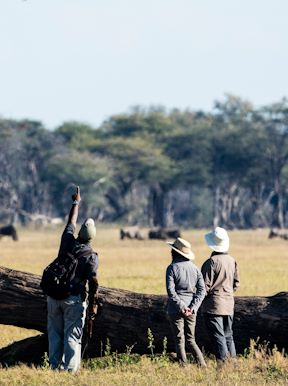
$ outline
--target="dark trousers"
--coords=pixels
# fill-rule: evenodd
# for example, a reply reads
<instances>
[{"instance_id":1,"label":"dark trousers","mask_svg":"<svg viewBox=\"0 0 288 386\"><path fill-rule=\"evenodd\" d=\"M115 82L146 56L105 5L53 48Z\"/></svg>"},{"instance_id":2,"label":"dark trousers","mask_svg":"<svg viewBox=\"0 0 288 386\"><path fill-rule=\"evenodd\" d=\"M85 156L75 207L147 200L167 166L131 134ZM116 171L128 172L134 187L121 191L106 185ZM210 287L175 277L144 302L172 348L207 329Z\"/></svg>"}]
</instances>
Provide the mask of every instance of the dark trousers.
<instances>
[{"instance_id":1,"label":"dark trousers","mask_svg":"<svg viewBox=\"0 0 288 386\"><path fill-rule=\"evenodd\" d=\"M233 315L217 315L206 313L204 315L205 322L209 335L214 347L214 352L217 360L225 360L229 357L236 357L236 353L234 341L233 336L232 326L233 320Z\"/></svg>"},{"instance_id":2,"label":"dark trousers","mask_svg":"<svg viewBox=\"0 0 288 386\"><path fill-rule=\"evenodd\" d=\"M205 366L205 361L202 353L197 344L195 340L196 315L192 315L188 317L181 314L176 315L169 315L170 324L176 344L176 348L177 358L180 362L185 363L187 362L185 347L185 340L189 349L199 365Z\"/></svg>"}]
</instances>

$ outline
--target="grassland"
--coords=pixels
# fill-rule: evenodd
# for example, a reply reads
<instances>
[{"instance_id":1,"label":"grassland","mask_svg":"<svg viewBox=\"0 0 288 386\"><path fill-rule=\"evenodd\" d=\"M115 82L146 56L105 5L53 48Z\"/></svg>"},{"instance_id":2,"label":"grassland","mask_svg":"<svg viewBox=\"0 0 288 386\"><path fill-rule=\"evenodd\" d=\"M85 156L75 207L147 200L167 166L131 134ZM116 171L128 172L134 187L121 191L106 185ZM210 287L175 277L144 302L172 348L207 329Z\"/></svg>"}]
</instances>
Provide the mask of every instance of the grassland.
<instances>
[{"instance_id":1,"label":"grassland","mask_svg":"<svg viewBox=\"0 0 288 386\"><path fill-rule=\"evenodd\" d=\"M155 363L144 357L139 363L128 366L114 366L101 370L85 370L76 378L68 374L57 374L41 369L33 369L23 366L0 371L0 385L68 385L76 383L80 385L174 385L203 384L210 385L275 384L288 384L288 359L276 351L271 355L261 352L254 352L253 356L239 359L238 369L227 368L221 372L216 371L214 360L208 360L208 369L203 372L191 364L187 369L180 369L177 364ZM165 294L165 270L170 261L170 250L163 241L144 241L128 240L120 241L118 229L98 226L97 239L93 245L100 255L99 279L102 286L121 288L139 292L161 294ZM279 239L268 240L268 230L259 230L255 231L230 231L231 245L230 253L236 257L241 277L241 286L237 294L242 296L263 295L270 295L287 290L288 264L287 242ZM0 242L0 265L41 275L43 269L53 257L57 255L61 229L22 229L19 233L20 238L18 242L3 238ZM196 256L195 262L199 267L211 252L203 241L205 230L188 230L183 233L183 237L190 241ZM39 332L1 325L0 348L12 342Z\"/></svg>"}]
</instances>

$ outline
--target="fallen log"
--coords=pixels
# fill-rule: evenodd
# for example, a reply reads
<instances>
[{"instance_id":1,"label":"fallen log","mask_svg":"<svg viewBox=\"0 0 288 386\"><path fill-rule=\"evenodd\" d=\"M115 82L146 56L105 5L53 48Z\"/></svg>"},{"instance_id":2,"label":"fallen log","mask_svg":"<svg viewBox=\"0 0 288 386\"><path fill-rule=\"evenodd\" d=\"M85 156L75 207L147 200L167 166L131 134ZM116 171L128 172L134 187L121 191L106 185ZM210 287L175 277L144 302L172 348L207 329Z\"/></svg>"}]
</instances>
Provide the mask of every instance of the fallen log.
<instances>
[{"instance_id":1,"label":"fallen log","mask_svg":"<svg viewBox=\"0 0 288 386\"><path fill-rule=\"evenodd\" d=\"M119 289L115 289L100 287L99 293L104 305L101 314L97 317L93 335L87 351L89 358L103 353L108 338L110 342L112 351L124 352L128 346L134 345L133 351L142 354L148 352L147 331L150 327L154 337L155 352L161 352L163 348L163 340L166 335L168 339L168 350L173 352L174 346L165 310L167 296L141 294ZM235 297L234 337L238 352L241 352L250 345L250 340L259 338L259 342L269 342L272 346L276 345L280 349L288 350L288 292L282 292L276 295L267 297ZM0 324L12 325L46 332L46 300L39 286L41 276L0 267ZM204 348L206 352L210 352L211 348L201 313L199 312L196 331L198 344ZM45 339L28 338L27 347L29 342L39 342L39 355L48 349L43 343ZM7 355L7 348L0 350L0 362L3 354Z\"/></svg>"}]
</instances>

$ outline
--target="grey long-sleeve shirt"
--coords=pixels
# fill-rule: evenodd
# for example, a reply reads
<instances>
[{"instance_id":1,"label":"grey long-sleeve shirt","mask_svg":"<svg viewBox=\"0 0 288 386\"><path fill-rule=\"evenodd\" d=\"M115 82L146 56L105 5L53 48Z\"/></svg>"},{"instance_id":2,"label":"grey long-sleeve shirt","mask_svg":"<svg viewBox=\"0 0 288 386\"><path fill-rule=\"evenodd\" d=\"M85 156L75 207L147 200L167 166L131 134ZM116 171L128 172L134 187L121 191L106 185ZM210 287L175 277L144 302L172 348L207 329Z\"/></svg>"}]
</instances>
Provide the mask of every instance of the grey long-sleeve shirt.
<instances>
[{"instance_id":1,"label":"grey long-sleeve shirt","mask_svg":"<svg viewBox=\"0 0 288 386\"><path fill-rule=\"evenodd\" d=\"M196 313L202 302L206 294L204 281L201 272L197 266L189 260L184 258L176 258L167 268L166 273L166 286L168 298L167 310L168 314L176 314L181 312L183 308L193 308L194 312Z\"/></svg>"}]
</instances>

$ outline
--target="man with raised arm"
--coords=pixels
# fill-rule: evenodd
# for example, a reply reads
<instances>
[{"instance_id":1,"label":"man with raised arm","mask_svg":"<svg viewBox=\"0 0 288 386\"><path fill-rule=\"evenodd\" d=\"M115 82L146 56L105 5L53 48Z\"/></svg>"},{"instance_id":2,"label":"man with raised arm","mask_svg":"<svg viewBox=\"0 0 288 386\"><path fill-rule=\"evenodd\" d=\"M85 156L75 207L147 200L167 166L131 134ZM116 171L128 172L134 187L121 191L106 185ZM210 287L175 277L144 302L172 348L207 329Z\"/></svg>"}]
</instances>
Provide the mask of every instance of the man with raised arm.
<instances>
[{"instance_id":1,"label":"man with raised arm","mask_svg":"<svg viewBox=\"0 0 288 386\"><path fill-rule=\"evenodd\" d=\"M77 259L75 274L70 284L71 289L67 298L59 300L47 295L48 317L49 362L52 369L61 369L76 372L80 369L81 357L81 343L86 314L87 304L88 299L88 319L93 320L95 317L97 306L97 297L98 283L97 279L98 257L97 253L93 251L90 245L91 240L96 237L96 228L93 219L89 218L85 220L81 227L77 237L74 236L78 214L78 208L81 200L79 185L75 194L72 195L72 206L70 210L67 224L62 235L58 256L64 256L70 253Z\"/></svg>"}]
</instances>

